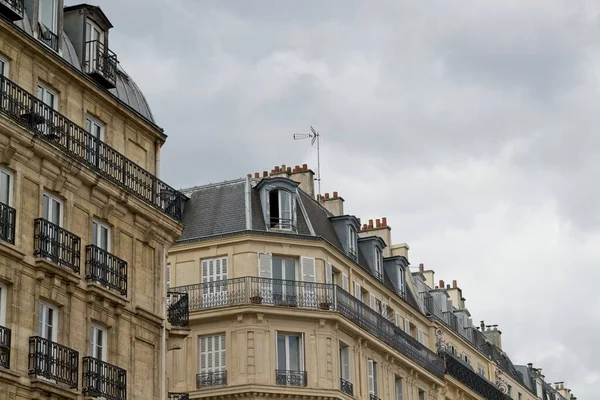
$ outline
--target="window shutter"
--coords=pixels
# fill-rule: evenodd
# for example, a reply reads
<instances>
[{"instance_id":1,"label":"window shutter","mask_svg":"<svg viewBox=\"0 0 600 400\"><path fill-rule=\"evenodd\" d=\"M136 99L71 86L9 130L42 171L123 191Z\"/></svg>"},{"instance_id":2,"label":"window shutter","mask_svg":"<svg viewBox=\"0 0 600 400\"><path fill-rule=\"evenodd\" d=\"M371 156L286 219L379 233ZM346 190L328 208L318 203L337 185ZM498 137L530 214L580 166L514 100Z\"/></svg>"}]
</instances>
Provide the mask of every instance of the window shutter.
<instances>
[{"instance_id":1,"label":"window shutter","mask_svg":"<svg viewBox=\"0 0 600 400\"><path fill-rule=\"evenodd\" d=\"M386 302L382 302L382 316L387 319L388 317L388 307Z\"/></svg>"},{"instance_id":2,"label":"window shutter","mask_svg":"<svg viewBox=\"0 0 600 400\"><path fill-rule=\"evenodd\" d=\"M422 344L424 344L424 331L420 328L418 328L417 333L417 340Z\"/></svg>"},{"instance_id":3,"label":"window shutter","mask_svg":"<svg viewBox=\"0 0 600 400\"><path fill-rule=\"evenodd\" d=\"M269 253L259 253L259 277L266 278L272 278L272 255Z\"/></svg>"},{"instance_id":4,"label":"window shutter","mask_svg":"<svg viewBox=\"0 0 600 400\"><path fill-rule=\"evenodd\" d=\"M359 284L355 282L354 285L354 295L357 299L361 300L361 288Z\"/></svg>"},{"instance_id":5,"label":"window shutter","mask_svg":"<svg viewBox=\"0 0 600 400\"><path fill-rule=\"evenodd\" d=\"M395 312L395 325L398 327L402 328L403 325L402 321L402 317L401 317L399 312Z\"/></svg>"},{"instance_id":6,"label":"window shutter","mask_svg":"<svg viewBox=\"0 0 600 400\"><path fill-rule=\"evenodd\" d=\"M374 294L370 293L369 296L369 305L371 309L376 310L376 298Z\"/></svg>"},{"instance_id":7,"label":"window shutter","mask_svg":"<svg viewBox=\"0 0 600 400\"><path fill-rule=\"evenodd\" d=\"M332 284L332 264L330 263L325 263L325 283L328 284Z\"/></svg>"},{"instance_id":8,"label":"window shutter","mask_svg":"<svg viewBox=\"0 0 600 400\"><path fill-rule=\"evenodd\" d=\"M375 395L374 380L374 364L373 360L368 360L368 386L369 394Z\"/></svg>"},{"instance_id":9,"label":"window shutter","mask_svg":"<svg viewBox=\"0 0 600 400\"><path fill-rule=\"evenodd\" d=\"M411 333L410 325L410 321L407 319L405 319L404 322L404 331L408 334L410 335Z\"/></svg>"},{"instance_id":10,"label":"window shutter","mask_svg":"<svg viewBox=\"0 0 600 400\"><path fill-rule=\"evenodd\" d=\"M306 282L315 282L315 258L303 257L301 257L302 280Z\"/></svg>"},{"instance_id":11,"label":"window shutter","mask_svg":"<svg viewBox=\"0 0 600 400\"><path fill-rule=\"evenodd\" d=\"M342 362L341 368L342 378L346 380L346 381L350 381L350 348L345 346L342 350L342 357L341 364Z\"/></svg>"},{"instance_id":12,"label":"window shutter","mask_svg":"<svg viewBox=\"0 0 600 400\"><path fill-rule=\"evenodd\" d=\"M207 368L207 337L201 337L200 340L200 371L202 372L206 372Z\"/></svg>"},{"instance_id":13,"label":"window shutter","mask_svg":"<svg viewBox=\"0 0 600 400\"><path fill-rule=\"evenodd\" d=\"M349 292L349 278L347 274L343 273L342 274L342 289L343 289L348 292Z\"/></svg>"},{"instance_id":14,"label":"window shutter","mask_svg":"<svg viewBox=\"0 0 600 400\"><path fill-rule=\"evenodd\" d=\"M396 378L395 384L396 388L396 400L403 400L403 383L402 378Z\"/></svg>"},{"instance_id":15,"label":"window shutter","mask_svg":"<svg viewBox=\"0 0 600 400\"><path fill-rule=\"evenodd\" d=\"M226 343L225 341L226 337L224 334L220 336L221 344L221 369L222 371L226 370Z\"/></svg>"},{"instance_id":16,"label":"window shutter","mask_svg":"<svg viewBox=\"0 0 600 400\"><path fill-rule=\"evenodd\" d=\"M214 348L213 337L207 337L207 346L206 350L207 356L207 371L212 372L214 368Z\"/></svg>"},{"instance_id":17,"label":"window shutter","mask_svg":"<svg viewBox=\"0 0 600 400\"><path fill-rule=\"evenodd\" d=\"M202 262L202 283L207 283L208 281L208 261L204 260Z\"/></svg>"},{"instance_id":18,"label":"window shutter","mask_svg":"<svg viewBox=\"0 0 600 400\"><path fill-rule=\"evenodd\" d=\"M222 280L223 279L227 279L227 267L228 269L227 261L228 263L227 257L223 257L221 263Z\"/></svg>"}]
</instances>

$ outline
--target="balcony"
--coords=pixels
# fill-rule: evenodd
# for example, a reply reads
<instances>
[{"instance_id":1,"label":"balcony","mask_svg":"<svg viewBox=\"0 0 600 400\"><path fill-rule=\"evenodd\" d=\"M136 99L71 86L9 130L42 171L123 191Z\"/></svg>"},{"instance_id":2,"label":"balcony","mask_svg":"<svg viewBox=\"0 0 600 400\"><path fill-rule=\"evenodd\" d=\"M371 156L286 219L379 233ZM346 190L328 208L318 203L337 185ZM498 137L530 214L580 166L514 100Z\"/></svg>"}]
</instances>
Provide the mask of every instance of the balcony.
<instances>
[{"instance_id":1,"label":"balcony","mask_svg":"<svg viewBox=\"0 0 600 400\"><path fill-rule=\"evenodd\" d=\"M111 147L96 138L55 110L42 102L3 75L0 79L0 112L32 132L35 135L59 149L72 158L82 163L108 180L150 205L176 220L181 221L185 196L160 180Z\"/></svg>"},{"instance_id":2,"label":"balcony","mask_svg":"<svg viewBox=\"0 0 600 400\"><path fill-rule=\"evenodd\" d=\"M127 263L121 259L94 245L88 245L86 248L86 259L85 263L86 271L86 279L92 281L97 282L103 286L118 291L122 296L127 296Z\"/></svg>"},{"instance_id":3,"label":"balcony","mask_svg":"<svg viewBox=\"0 0 600 400\"><path fill-rule=\"evenodd\" d=\"M12 21L23 20L24 4L24 0L0 0L0 14Z\"/></svg>"},{"instance_id":4,"label":"balcony","mask_svg":"<svg viewBox=\"0 0 600 400\"><path fill-rule=\"evenodd\" d=\"M375 271L377 270L373 271L373 276L378 280L382 282L383 280L383 273L380 271Z\"/></svg>"},{"instance_id":5,"label":"balcony","mask_svg":"<svg viewBox=\"0 0 600 400\"><path fill-rule=\"evenodd\" d=\"M104 43L98 40L94 40L85 42L85 52L84 71L92 77L104 87L108 89L116 88L117 66L118 62L117 57Z\"/></svg>"},{"instance_id":6,"label":"balcony","mask_svg":"<svg viewBox=\"0 0 600 400\"><path fill-rule=\"evenodd\" d=\"M276 378L276 384L286 386L294 386L303 387L307 386L307 372L305 371L283 370L275 370Z\"/></svg>"},{"instance_id":7,"label":"balcony","mask_svg":"<svg viewBox=\"0 0 600 400\"><path fill-rule=\"evenodd\" d=\"M15 240L15 232L16 210L6 204L0 203L0 240L13 244Z\"/></svg>"},{"instance_id":8,"label":"balcony","mask_svg":"<svg viewBox=\"0 0 600 400\"><path fill-rule=\"evenodd\" d=\"M445 354L446 375L447 374L453 377L487 400L509 400L510 398L500 391L495 385L466 366L451 355Z\"/></svg>"},{"instance_id":9,"label":"balcony","mask_svg":"<svg viewBox=\"0 0 600 400\"><path fill-rule=\"evenodd\" d=\"M77 274L80 272L80 238L56 225L42 218L34 219L34 256L48 259L59 266L66 268Z\"/></svg>"},{"instance_id":10,"label":"balcony","mask_svg":"<svg viewBox=\"0 0 600 400\"><path fill-rule=\"evenodd\" d=\"M438 355L398 328L391 322L337 285L253 277L244 277L178 287L172 290L182 293L188 293L190 311L251 304L338 312L344 317L397 351L440 378L444 377L444 362Z\"/></svg>"},{"instance_id":11,"label":"balcony","mask_svg":"<svg viewBox=\"0 0 600 400\"><path fill-rule=\"evenodd\" d=\"M126 378L126 372L125 370L92 357L84 357L82 360L82 366L83 370L82 377L82 392L84 396L96 397L100 397L107 400L126 400L127 385Z\"/></svg>"},{"instance_id":12,"label":"balcony","mask_svg":"<svg viewBox=\"0 0 600 400\"><path fill-rule=\"evenodd\" d=\"M78 377L79 355L77 351L40 337L29 337L29 374L66 385L72 389L77 389L78 385Z\"/></svg>"},{"instance_id":13,"label":"balcony","mask_svg":"<svg viewBox=\"0 0 600 400\"><path fill-rule=\"evenodd\" d=\"M11 329L1 326L0 326L0 366L9 370L10 366L11 344Z\"/></svg>"},{"instance_id":14,"label":"balcony","mask_svg":"<svg viewBox=\"0 0 600 400\"><path fill-rule=\"evenodd\" d=\"M199 389L215 386L227 385L227 373L226 369L221 371L218 371L202 373L196 375L196 388Z\"/></svg>"},{"instance_id":15,"label":"balcony","mask_svg":"<svg viewBox=\"0 0 600 400\"><path fill-rule=\"evenodd\" d=\"M349 396L353 396L353 384L350 382L342 378L340 380L340 385L341 391L349 395Z\"/></svg>"},{"instance_id":16,"label":"balcony","mask_svg":"<svg viewBox=\"0 0 600 400\"><path fill-rule=\"evenodd\" d=\"M54 51L58 52L59 45L59 40L58 35L42 24L38 22L38 39L43 43Z\"/></svg>"},{"instance_id":17,"label":"balcony","mask_svg":"<svg viewBox=\"0 0 600 400\"><path fill-rule=\"evenodd\" d=\"M168 321L172 326L183 327L189 327L189 295L186 293L180 293L169 291L167 294L167 300L168 308L167 313Z\"/></svg>"},{"instance_id":18,"label":"balcony","mask_svg":"<svg viewBox=\"0 0 600 400\"><path fill-rule=\"evenodd\" d=\"M170 400L189 400L189 394L185 393L179 393L169 392L167 395L167 399Z\"/></svg>"}]
</instances>

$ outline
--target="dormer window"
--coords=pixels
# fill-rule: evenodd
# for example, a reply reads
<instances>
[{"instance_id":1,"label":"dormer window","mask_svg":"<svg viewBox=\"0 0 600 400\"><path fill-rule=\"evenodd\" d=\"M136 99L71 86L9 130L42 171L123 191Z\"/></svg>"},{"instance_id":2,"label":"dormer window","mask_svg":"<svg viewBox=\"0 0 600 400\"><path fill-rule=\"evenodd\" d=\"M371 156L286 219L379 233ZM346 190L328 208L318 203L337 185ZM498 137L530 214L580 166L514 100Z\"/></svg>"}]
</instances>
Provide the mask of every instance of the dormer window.
<instances>
[{"instance_id":1,"label":"dormer window","mask_svg":"<svg viewBox=\"0 0 600 400\"><path fill-rule=\"evenodd\" d=\"M57 23L58 11L57 0L39 0L38 23L38 37L42 42L55 51L58 51L58 44Z\"/></svg>"},{"instance_id":2,"label":"dormer window","mask_svg":"<svg viewBox=\"0 0 600 400\"><path fill-rule=\"evenodd\" d=\"M350 256L354 259L356 259L356 258L357 236L355 228L349 224L348 229L348 252Z\"/></svg>"},{"instance_id":3,"label":"dormer window","mask_svg":"<svg viewBox=\"0 0 600 400\"><path fill-rule=\"evenodd\" d=\"M286 230L291 230L294 226L292 212L292 197L291 193L285 190L271 190L269 193L269 204L270 220L269 224L270 228Z\"/></svg>"},{"instance_id":4,"label":"dormer window","mask_svg":"<svg viewBox=\"0 0 600 400\"><path fill-rule=\"evenodd\" d=\"M383 258L381 249L379 247L375 246L374 257L374 267L375 277L379 280L383 280Z\"/></svg>"}]
</instances>

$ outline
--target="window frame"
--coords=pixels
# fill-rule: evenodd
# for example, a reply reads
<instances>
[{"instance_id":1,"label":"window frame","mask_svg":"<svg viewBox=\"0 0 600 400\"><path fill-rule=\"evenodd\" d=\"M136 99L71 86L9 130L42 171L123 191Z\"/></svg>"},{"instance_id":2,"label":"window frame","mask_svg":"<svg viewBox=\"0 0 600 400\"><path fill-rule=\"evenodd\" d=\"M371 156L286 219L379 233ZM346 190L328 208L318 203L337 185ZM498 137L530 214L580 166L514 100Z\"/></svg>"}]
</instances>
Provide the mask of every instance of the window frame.
<instances>
[{"instance_id":1,"label":"window frame","mask_svg":"<svg viewBox=\"0 0 600 400\"><path fill-rule=\"evenodd\" d=\"M3 66L2 70L0 70L0 75L5 76L3 77L9 78L10 76L10 61L7 57L2 54L0 54L0 62L1 62Z\"/></svg>"},{"instance_id":2,"label":"window frame","mask_svg":"<svg viewBox=\"0 0 600 400\"><path fill-rule=\"evenodd\" d=\"M52 33L57 34L58 32L58 27L57 29L58 21L58 0L41 0L38 4L38 22L42 24L43 24L42 19L42 12L43 8L42 8L40 3L43 1L51 1L53 4L53 13L52 18L53 22L53 26L51 27L44 25L46 28L50 29Z\"/></svg>"},{"instance_id":3,"label":"window frame","mask_svg":"<svg viewBox=\"0 0 600 400\"><path fill-rule=\"evenodd\" d=\"M2 326L7 327L6 323L7 321L8 299L8 287L4 282L0 282L0 326Z\"/></svg>"},{"instance_id":4,"label":"window frame","mask_svg":"<svg viewBox=\"0 0 600 400\"><path fill-rule=\"evenodd\" d=\"M348 252L350 256L356 258L357 256L357 233L355 227L349 224L348 227Z\"/></svg>"},{"instance_id":5,"label":"window frame","mask_svg":"<svg viewBox=\"0 0 600 400\"><path fill-rule=\"evenodd\" d=\"M223 372L227 370L227 336L225 332L217 332L215 333L202 335L198 335L198 370L200 374L208 374L212 373ZM208 340L205 354L202 351L202 338L212 340L213 350L211 350L213 356L212 359L212 366L208 367ZM202 367L202 355L206 354L206 366L204 370ZM218 354L220 367L216 367L214 362L216 353ZM214 346L218 341L220 348L218 352L214 349ZM224 360L224 363L220 362Z\"/></svg>"},{"instance_id":6,"label":"window frame","mask_svg":"<svg viewBox=\"0 0 600 400\"><path fill-rule=\"evenodd\" d=\"M107 347L108 331L106 327L102 325L95 323L91 323L90 326L89 349L88 349L90 356L95 358L101 361L107 362ZM97 336L100 331L102 334L100 346L101 350L101 358L96 357L95 351L98 346Z\"/></svg>"},{"instance_id":7,"label":"window frame","mask_svg":"<svg viewBox=\"0 0 600 400\"><path fill-rule=\"evenodd\" d=\"M106 129L106 124L96 117L89 113L86 113L85 121L86 131L91 135L100 141L104 143L105 143ZM87 129L88 125L88 121L89 122L91 126L95 125L100 128L100 138L96 137L92 131Z\"/></svg>"},{"instance_id":8,"label":"window frame","mask_svg":"<svg viewBox=\"0 0 600 400\"><path fill-rule=\"evenodd\" d=\"M369 395L374 395L372 396L378 397L378 374L377 369L378 363L374 359L368 358L367 361L367 377L368 383L367 387ZM373 385L371 388L371 369L372 371L372 381Z\"/></svg>"},{"instance_id":9,"label":"window frame","mask_svg":"<svg viewBox=\"0 0 600 400\"><path fill-rule=\"evenodd\" d=\"M405 387L403 378L397 375L396 374L394 383L395 393L395 399L398 400L403 400L404 398L404 387Z\"/></svg>"},{"instance_id":10,"label":"window frame","mask_svg":"<svg viewBox=\"0 0 600 400\"><path fill-rule=\"evenodd\" d=\"M0 167L0 173L5 173L8 177L8 189L7 187L8 195L8 206L12 207L14 202L13 197L14 176L14 172L8 169L1 166ZM0 188L1 190L1 185Z\"/></svg>"},{"instance_id":11,"label":"window frame","mask_svg":"<svg viewBox=\"0 0 600 400\"><path fill-rule=\"evenodd\" d=\"M51 219L52 213L54 206L53 204L56 203L59 205L58 222L56 225L62 228L64 219L64 203L63 199L48 191L44 191L42 195L42 217L48 221L54 223ZM48 204L49 208L47 213L45 217L44 197L48 198Z\"/></svg>"},{"instance_id":12,"label":"window frame","mask_svg":"<svg viewBox=\"0 0 600 400\"><path fill-rule=\"evenodd\" d=\"M38 90L36 94L37 99L47 106L52 108L54 110L58 110L59 99L59 95L57 91L49 86L45 84L41 81L38 81L37 86ZM52 94L52 104L47 103L45 98L47 94ZM39 92L41 88L42 92L42 98L39 97Z\"/></svg>"},{"instance_id":13,"label":"window frame","mask_svg":"<svg viewBox=\"0 0 600 400\"><path fill-rule=\"evenodd\" d=\"M340 378L348 382L352 383L352 376L351 361L352 359L350 350L350 346L340 341L339 346L339 351L340 373ZM347 356L347 376L345 373L344 364L345 366L343 357L344 351Z\"/></svg>"},{"instance_id":14,"label":"window frame","mask_svg":"<svg viewBox=\"0 0 600 400\"><path fill-rule=\"evenodd\" d=\"M38 316L38 335L44 339L49 340L53 342L57 342L59 325L58 316L59 310L57 306L53 304L43 300L39 300L38 311L39 315ZM52 310L52 327L51 338L47 338L45 333L42 331L40 331L40 322L42 325L42 327L46 327L45 322L47 314L44 310ZM41 320L43 314L44 318Z\"/></svg>"},{"instance_id":15,"label":"window frame","mask_svg":"<svg viewBox=\"0 0 600 400\"><path fill-rule=\"evenodd\" d=\"M289 342L289 338L293 336L298 337L299 341L298 351L299 369L297 372L305 371L305 356L304 337L304 333L283 331L277 331L275 336L276 340L275 344L276 350L276 365L278 370L293 371L297 371L290 369L290 356L289 358L290 351ZM285 337L284 346L286 354L285 355L285 361L286 365L283 369L279 364L279 339L280 335Z\"/></svg>"},{"instance_id":16,"label":"window frame","mask_svg":"<svg viewBox=\"0 0 600 400\"><path fill-rule=\"evenodd\" d=\"M104 250L109 253L111 252L112 240L111 235L112 237L112 227L107 223L95 217L92 221L92 244L97 247ZM97 240L94 240L94 237L99 238L100 228L104 228L107 229L107 240L106 249L104 249L98 245ZM99 232L95 232L96 229Z\"/></svg>"},{"instance_id":17,"label":"window frame","mask_svg":"<svg viewBox=\"0 0 600 400\"><path fill-rule=\"evenodd\" d=\"M374 268L377 275L376 277L379 279L383 279L383 253L379 246L375 246L374 257Z\"/></svg>"}]
</instances>

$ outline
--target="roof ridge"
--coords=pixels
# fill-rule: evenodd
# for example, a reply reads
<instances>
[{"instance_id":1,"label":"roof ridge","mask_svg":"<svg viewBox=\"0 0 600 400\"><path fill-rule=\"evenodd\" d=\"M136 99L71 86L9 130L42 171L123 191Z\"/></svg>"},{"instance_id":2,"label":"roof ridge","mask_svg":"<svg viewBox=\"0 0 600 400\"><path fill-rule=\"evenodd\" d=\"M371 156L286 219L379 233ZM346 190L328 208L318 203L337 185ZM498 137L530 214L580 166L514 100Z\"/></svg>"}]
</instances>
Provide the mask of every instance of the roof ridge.
<instances>
[{"instance_id":1,"label":"roof ridge","mask_svg":"<svg viewBox=\"0 0 600 400\"><path fill-rule=\"evenodd\" d=\"M212 188L220 186L230 185L238 183L242 183L245 182L245 178L236 178L238 179L231 180L221 181L223 182L210 183L203 185L199 185L188 188L181 188L180 191L185 194L191 193L190 194L200 190Z\"/></svg>"}]
</instances>

